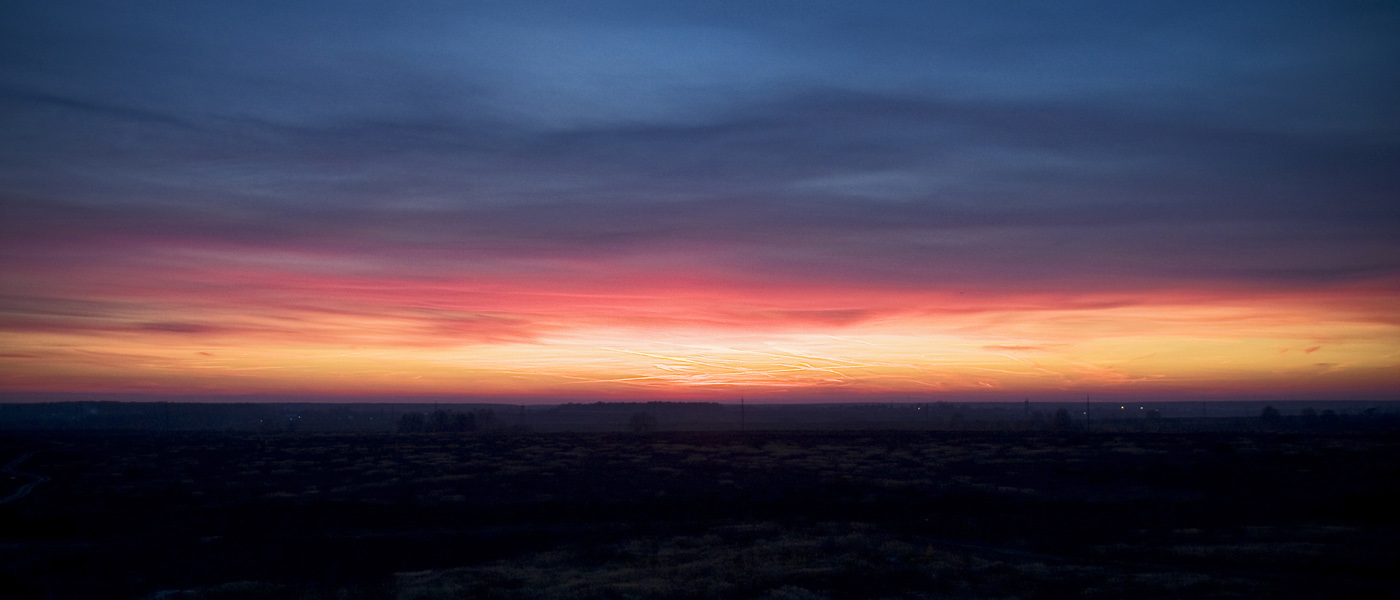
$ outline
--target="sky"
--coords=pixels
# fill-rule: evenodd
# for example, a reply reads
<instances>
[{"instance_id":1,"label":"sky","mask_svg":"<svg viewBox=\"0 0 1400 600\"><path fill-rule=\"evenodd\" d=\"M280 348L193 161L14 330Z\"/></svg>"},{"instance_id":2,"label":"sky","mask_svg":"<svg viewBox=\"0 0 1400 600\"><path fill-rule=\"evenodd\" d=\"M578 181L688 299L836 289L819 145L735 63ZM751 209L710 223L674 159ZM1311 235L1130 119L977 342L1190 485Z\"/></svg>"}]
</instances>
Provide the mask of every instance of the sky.
<instances>
[{"instance_id":1,"label":"sky","mask_svg":"<svg viewBox=\"0 0 1400 600\"><path fill-rule=\"evenodd\" d=\"M1400 3L1371 1L987 2L461 2L257 1L178 3L49 0L0 4L0 393L131 393L163 395L446 396L537 402L577 399L758 401L1129 398L1400 398Z\"/></svg>"}]
</instances>

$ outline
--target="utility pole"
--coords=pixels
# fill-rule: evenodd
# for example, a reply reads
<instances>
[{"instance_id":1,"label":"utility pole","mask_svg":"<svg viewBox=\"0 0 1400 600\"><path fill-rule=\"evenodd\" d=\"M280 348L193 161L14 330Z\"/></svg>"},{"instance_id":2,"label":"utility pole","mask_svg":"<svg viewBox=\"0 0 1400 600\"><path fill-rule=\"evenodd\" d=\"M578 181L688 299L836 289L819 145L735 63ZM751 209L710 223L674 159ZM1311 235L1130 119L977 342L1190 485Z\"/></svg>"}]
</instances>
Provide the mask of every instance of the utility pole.
<instances>
[{"instance_id":1,"label":"utility pole","mask_svg":"<svg viewBox=\"0 0 1400 600\"><path fill-rule=\"evenodd\" d=\"M1090 411L1089 413L1090 405L1089 401L1090 395L1086 392L1086 408L1085 412L1086 418L1086 432L1090 427L1091 422L1090 419Z\"/></svg>"}]
</instances>

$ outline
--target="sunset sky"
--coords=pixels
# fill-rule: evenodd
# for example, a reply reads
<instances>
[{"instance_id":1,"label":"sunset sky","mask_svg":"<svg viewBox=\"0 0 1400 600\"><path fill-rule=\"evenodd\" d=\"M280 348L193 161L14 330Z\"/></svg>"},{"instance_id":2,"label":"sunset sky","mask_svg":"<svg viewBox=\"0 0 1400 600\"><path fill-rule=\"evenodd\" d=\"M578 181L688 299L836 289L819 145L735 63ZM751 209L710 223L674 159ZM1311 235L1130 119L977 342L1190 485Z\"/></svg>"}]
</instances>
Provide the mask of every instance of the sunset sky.
<instances>
[{"instance_id":1,"label":"sunset sky","mask_svg":"<svg viewBox=\"0 0 1400 600\"><path fill-rule=\"evenodd\" d=\"M36 392L359 397L444 396L529 402L608 399L750 401L1051 399L1400 398L1400 3L1384 2L698 2L73 2L50 0L0 6L0 394L0 401Z\"/></svg>"}]
</instances>

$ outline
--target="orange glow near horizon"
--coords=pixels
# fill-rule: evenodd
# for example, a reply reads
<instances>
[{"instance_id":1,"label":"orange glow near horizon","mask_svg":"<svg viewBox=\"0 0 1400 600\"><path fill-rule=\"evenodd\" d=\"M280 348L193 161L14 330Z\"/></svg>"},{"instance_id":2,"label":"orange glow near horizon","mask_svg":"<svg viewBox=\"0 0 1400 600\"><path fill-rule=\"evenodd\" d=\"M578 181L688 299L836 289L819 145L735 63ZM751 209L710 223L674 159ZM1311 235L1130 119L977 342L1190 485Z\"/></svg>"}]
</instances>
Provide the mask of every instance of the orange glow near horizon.
<instances>
[{"instance_id":1,"label":"orange glow near horizon","mask_svg":"<svg viewBox=\"0 0 1400 600\"><path fill-rule=\"evenodd\" d=\"M213 293L197 280L180 289L149 290L136 281L108 287L79 318L58 310L8 318L0 337L0 379L3 391L66 391L198 394L421 395L575 398L731 400L741 395L757 399L840 397L925 397L930 394L1032 396L1102 392L1153 396L1293 393L1382 394L1400 389L1400 323L1387 307L1396 296L1387 290L1335 290L1313 294L1215 293L1132 295L1017 294L728 287L660 284L612 293L447 283L270 277L265 273L223 274L219 280L231 282Z\"/></svg>"},{"instance_id":2,"label":"orange glow near horizon","mask_svg":"<svg viewBox=\"0 0 1400 600\"><path fill-rule=\"evenodd\" d=\"M391 399L430 396L519 403L662 400L804 402L1082 399L1084 394L1164 400L1400 400L1400 127L1396 60L1397 4L1258 3L1247 10L1067 10L1045 15L953 3L831 3L798 13L745 5L719 12L655 1L642 10L541 11L530 3L458 2L428 4L390 20L351 5L309 5L291 15L186 2L179 17L127 3L21 3L3 15L0 88L0 403L82 395Z\"/></svg>"}]
</instances>

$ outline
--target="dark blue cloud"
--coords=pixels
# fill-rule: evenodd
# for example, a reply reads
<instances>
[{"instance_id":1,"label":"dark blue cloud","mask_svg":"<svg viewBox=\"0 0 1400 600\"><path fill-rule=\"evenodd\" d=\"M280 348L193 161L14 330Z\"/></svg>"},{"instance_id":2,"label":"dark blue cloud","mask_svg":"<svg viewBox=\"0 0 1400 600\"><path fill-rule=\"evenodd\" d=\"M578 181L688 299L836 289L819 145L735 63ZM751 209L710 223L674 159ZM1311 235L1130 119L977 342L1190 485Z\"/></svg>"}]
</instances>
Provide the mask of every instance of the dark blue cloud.
<instances>
[{"instance_id":1,"label":"dark blue cloud","mask_svg":"<svg viewBox=\"0 0 1400 600\"><path fill-rule=\"evenodd\" d=\"M533 256L602 258L667 248L704 248L741 276L846 279L915 286L963 282L1115 286L1237 279L1280 285L1396 276L1399 269L1400 167L1400 9L1384 3L1191 2L1143 8L1113 3L742 3L679 7L649 3L198 3L50 3L7 6L0 15L0 204L11 241L80 235L122 248L143 239L365 252L404 265Z\"/></svg>"}]
</instances>

